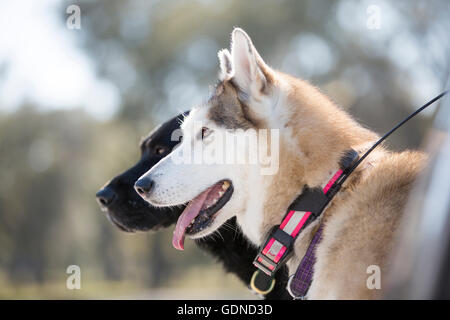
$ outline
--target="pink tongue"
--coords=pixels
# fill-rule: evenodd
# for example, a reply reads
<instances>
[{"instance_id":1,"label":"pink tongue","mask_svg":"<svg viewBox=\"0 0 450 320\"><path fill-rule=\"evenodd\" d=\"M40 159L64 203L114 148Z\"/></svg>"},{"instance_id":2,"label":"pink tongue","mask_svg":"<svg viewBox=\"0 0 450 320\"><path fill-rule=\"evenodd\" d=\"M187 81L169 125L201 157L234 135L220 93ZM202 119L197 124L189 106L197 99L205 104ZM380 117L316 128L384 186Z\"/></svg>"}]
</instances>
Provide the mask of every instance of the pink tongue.
<instances>
[{"instance_id":1,"label":"pink tongue","mask_svg":"<svg viewBox=\"0 0 450 320\"><path fill-rule=\"evenodd\" d=\"M199 213L211 189L209 188L203 192L191 201L184 210L180 216L177 222L174 232L173 236L172 243L175 248L179 250L184 250L184 245L185 231L187 227L190 223Z\"/></svg>"}]
</instances>

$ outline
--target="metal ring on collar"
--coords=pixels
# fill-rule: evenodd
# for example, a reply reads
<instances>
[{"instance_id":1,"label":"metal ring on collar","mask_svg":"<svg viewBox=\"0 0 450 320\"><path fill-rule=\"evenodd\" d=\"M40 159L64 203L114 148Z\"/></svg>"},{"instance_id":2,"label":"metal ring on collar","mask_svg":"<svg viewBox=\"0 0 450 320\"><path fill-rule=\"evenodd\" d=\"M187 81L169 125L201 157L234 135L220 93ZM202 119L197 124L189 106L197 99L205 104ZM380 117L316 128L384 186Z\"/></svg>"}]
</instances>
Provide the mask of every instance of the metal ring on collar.
<instances>
[{"instance_id":1,"label":"metal ring on collar","mask_svg":"<svg viewBox=\"0 0 450 320\"><path fill-rule=\"evenodd\" d=\"M256 270L253 274L250 282L250 286L252 290L259 294L265 295L269 293L273 290L276 281L274 280L276 279L272 279L272 282L270 286L267 290L263 291L257 288L255 284L255 280L260 270Z\"/></svg>"},{"instance_id":2,"label":"metal ring on collar","mask_svg":"<svg viewBox=\"0 0 450 320\"><path fill-rule=\"evenodd\" d=\"M297 296L292 292L291 288L291 284L293 277L294 279L295 274L294 274L289 277L289 278L286 289L287 289L288 293L291 295L294 300L304 300L306 299L305 296Z\"/></svg>"}]
</instances>

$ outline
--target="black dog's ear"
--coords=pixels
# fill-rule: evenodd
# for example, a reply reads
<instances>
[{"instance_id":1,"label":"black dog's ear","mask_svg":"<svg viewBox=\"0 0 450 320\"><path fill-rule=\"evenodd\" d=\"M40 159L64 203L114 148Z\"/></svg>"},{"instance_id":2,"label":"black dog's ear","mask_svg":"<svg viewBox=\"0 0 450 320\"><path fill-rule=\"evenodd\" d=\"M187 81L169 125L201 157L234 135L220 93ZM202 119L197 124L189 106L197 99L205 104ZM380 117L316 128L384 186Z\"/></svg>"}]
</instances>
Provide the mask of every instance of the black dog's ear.
<instances>
[{"instance_id":1,"label":"black dog's ear","mask_svg":"<svg viewBox=\"0 0 450 320\"><path fill-rule=\"evenodd\" d=\"M165 156L166 152L157 151L159 147L165 149L170 152L179 142L180 138L173 135L179 131L180 131L180 126L184 120L189 114L190 111L186 111L159 125L154 129L145 137L141 138L140 145L141 153L144 153L147 148L151 146L155 147L154 154L159 155Z\"/></svg>"},{"instance_id":2,"label":"black dog's ear","mask_svg":"<svg viewBox=\"0 0 450 320\"><path fill-rule=\"evenodd\" d=\"M142 154L144 152L148 141L151 137L152 132L151 134L150 132L150 134L144 137L141 137L140 144L139 142L139 147Z\"/></svg>"}]
</instances>

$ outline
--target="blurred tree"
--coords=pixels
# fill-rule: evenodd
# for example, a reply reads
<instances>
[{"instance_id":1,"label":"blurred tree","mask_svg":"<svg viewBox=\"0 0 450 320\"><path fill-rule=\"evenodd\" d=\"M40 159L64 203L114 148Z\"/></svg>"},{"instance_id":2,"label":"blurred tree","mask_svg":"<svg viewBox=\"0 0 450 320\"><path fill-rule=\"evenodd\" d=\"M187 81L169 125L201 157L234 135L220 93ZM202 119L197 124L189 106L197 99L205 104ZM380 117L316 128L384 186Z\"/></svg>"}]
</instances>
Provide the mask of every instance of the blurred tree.
<instances>
[{"instance_id":1,"label":"blurred tree","mask_svg":"<svg viewBox=\"0 0 450 320\"><path fill-rule=\"evenodd\" d=\"M345 108L351 108L353 114L369 126L381 132L386 131L396 119L400 119L410 112L412 107L419 104L442 88L450 67L448 57L450 46L446 30L450 30L450 10L447 1L378 1L374 3L380 7L381 30L371 30L366 25L367 9L373 2L346 0L331 2L323 0L286 1L178 1L102 0L104 1L80 1L84 19L80 42L96 61L99 74L114 82L121 91L122 101L119 117L140 128L145 127L145 122L156 117L161 121L181 110L189 109L207 95L207 87L216 80L217 66L216 50L228 46L230 32L234 26L243 27L251 36L265 60L284 71L311 81L320 87ZM394 146L404 148L418 145L428 124L422 125L419 121L409 124L410 129L407 134L399 134L392 138ZM417 94L419 87L422 95Z\"/></svg>"},{"instance_id":2,"label":"blurred tree","mask_svg":"<svg viewBox=\"0 0 450 320\"><path fill-rule=\"evenodd\" d=\"M129 155L136 155L139 138L122 126L98 123L80 111L40 113L31 106L27 106L13 114L0 116L0 182L0 240L2 247L0 251L0 271L8 271L10 281L45 281L48 271L57 268L62 274L69 264L85 264L97 268L105 268L106 278L119 279L123 268L120 257L121 253L116 243L118 233L100 213L94 198L95 191L105 180L105 176L109 176L129 165L129 156L124 157L122 152L126 150ZM104 143L105 136L111 137L118 144ZM106 159L100 155L105 150L110 154ZM98 247L89 245L93 241Z\"/></svg>"}]
</instances>

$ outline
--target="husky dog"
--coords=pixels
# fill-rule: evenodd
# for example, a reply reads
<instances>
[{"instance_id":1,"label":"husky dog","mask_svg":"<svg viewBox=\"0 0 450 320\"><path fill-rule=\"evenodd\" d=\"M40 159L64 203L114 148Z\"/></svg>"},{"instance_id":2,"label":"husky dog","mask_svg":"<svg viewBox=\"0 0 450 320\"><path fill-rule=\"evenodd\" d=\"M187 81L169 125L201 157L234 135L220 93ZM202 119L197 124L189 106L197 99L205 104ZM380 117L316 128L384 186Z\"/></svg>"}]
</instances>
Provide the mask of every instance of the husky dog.
<instances>
[{"instance_id":1,"label":"husky dog","mask_svg":"<svg viewBox=\"0 0 450 320\"><path fill-rule=\"evenodd\" d=\"M177 132L186 113L177 116L160 125L149 134L140 144L141 156L138 162L106 183L96 194L97 201L109 220L121 230L125 232L150 231L156 231L175 224L185 207L184 205L171 208L157 208L149 204L139 197L134 188L134 184L139 177L150 169L173 150L179 141L171 139L173 132ZM254 270L252 262L257 252L256 248L252 247L236 226L236 218L232 218L217 230L217 234L195 240L196 245L213 256L217 261L221 263L226 271L234 274L248 286L251 280ZM289 299L291 295L284 289L288 279L287 268L283 267L276 274L276 282L272 291L264 296L267 300Z\"/></svg>"},{"instance_id":2,"label":"husky dog","mask_svg":"<svg viewBox=\"0 0 450 320\"><path fill-rule=\"evenodd\" d=\"M178 220L173 239L174 246L182 250L184 235L196 239L208 236L234 215L243 232L255 246L260 246L271 229L280 223L288 207L305 187L323 187L339 167L339 162L346 150L353 149L361 155L378 139L378 135L360 125L316 88L306 82L270 68L261 58L248 35L240 28L232 31L231 52L225 49L219 52L220 68L219 81L207 102L194 108L182 124L184 139L179 147L139 179L135 185L136 190L146 200L155 206L173 206L190 202ZM316 248L316 260L313 279L307 295L308 299L371 299L383 297L383 276L389 267L388 258L396 238L400 219L412 183L425 164L425 154L411 151L394 153L379 147L368 156L350 177L322 215L302 231L295 242L293 256L287 263L290 273L294 273L319 225L323 225L322 240ZM279 149L279 168L274 174L261 174L261 163L248 163L230 164L226 163L182 162L178 160L190 146L200 144L202 148L194 148L194 157L199 151L205 156L217 149L217 141L226 133L236 137L246 131L259 129L278 130L278 141L271 141L267 146L269 153ZM381 289L367 286L374 265L381 271ZM245 153L252 147L249 142L237 146L236 152Z\"/></svg>"}]
</instances>

